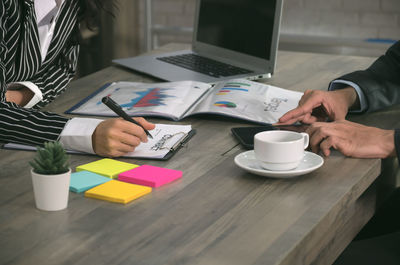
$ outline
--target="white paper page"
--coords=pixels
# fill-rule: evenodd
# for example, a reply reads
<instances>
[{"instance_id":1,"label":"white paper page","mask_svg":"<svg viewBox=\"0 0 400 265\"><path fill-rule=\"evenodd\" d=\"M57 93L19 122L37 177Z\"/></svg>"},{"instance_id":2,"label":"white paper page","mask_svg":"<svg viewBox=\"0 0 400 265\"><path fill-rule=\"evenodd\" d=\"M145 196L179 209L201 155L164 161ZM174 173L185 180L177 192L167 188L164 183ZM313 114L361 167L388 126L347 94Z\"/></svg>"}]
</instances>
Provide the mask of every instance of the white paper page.
<instances>
[{"instance_id":1,"label":"white paper page","mask_svg":"<svg viewBox=\"0 0 400 265\"><path fill-rule=\"evenodd\" d=\"M241 79L237 79L219 83L214 87L212 92L208 93L201 103L191 110L190 114L205 113L212 113L226 115L248 120L264 123L275 123L286 112L296 107L303 93L284 89L277 87Z\"/></svg>"},{"instance_id":2,"label":"white paper page","mask_svg":"<svg viewBox=\"0 0 400 265\"><path fill-rule=\"evenodd\" d=\"M159 115L175 119L179 119L195 101L196 102L211 86L205 83L190 81L182 81L178 82L150 83L118 82L114 83L88 100L72 112L74 114L81 114L105 116L115 116L117 115L100 101L105 96L110 96L113 100L119 104L128 115L133 116Z\"/></svg>"},{"instance_id":3,"label":"white paper page","mask_svg":"<svg viewBox=\"0 0 400 265\"><path fill-rule=\"evenodd\" d=\"M162 158L171 150L169 149L182 140L191 130L191 125L177 125L161 124L157 124L154 130L149 131L153 137L153 139L149 138L147 143L142 143L137 147L136 147L135 151L127 154L123 157L148 158ZM4 148L8 149L27 150L36 150L36 147L27 145L9 143L4 145ZM66 150L67 153L76 154L82 154L82 152L70 150ZM169 137L170 134L173 137Z\"/></svg>"}]
</instances>

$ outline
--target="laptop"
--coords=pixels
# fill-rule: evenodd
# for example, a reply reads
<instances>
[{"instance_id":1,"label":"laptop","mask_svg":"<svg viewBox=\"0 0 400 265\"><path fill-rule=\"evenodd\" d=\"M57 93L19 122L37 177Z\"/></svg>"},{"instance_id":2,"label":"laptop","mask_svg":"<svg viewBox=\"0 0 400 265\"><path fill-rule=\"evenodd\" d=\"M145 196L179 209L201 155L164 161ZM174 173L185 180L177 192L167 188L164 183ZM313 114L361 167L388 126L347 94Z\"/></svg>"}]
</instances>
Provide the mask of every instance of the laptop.
<instances>
[{"instance_id":1,"label":"laptop","mask_svg":"<svg viewBox=\"0 0 400 265\"><path fill-rule=\"evenodd\" d=\"M239 78L246 78L250 80L269 78L273 74L276 60L280 23L282 11L282 0L197 0L192 46L192 50L183 50L175 52L140 56L113 60L113 62L131 69L169 81L191 80L212 83L228 79Z\"/></svg>"}]
</instances>

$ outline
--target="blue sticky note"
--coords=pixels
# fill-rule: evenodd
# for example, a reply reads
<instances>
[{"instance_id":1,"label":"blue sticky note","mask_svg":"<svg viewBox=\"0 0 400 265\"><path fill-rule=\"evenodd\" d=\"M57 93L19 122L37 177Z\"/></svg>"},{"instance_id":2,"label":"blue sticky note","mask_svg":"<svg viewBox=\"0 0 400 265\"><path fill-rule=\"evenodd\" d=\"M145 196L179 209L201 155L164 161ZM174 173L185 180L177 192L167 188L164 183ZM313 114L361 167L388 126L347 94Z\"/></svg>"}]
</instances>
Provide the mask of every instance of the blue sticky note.
<instances>
[{"instance_id":1,"label":"blue sticky note","mask_svg":"<svg viewBox=\"0 0 400 265\"><path fill-rule=\"evenodd\" d=\"M86 171L80 171L71 174L70 186L70 190L77 193L80 193L87 190L107 182L111 180L111 179L92 172Z\"/></svg>"}]
</instances>

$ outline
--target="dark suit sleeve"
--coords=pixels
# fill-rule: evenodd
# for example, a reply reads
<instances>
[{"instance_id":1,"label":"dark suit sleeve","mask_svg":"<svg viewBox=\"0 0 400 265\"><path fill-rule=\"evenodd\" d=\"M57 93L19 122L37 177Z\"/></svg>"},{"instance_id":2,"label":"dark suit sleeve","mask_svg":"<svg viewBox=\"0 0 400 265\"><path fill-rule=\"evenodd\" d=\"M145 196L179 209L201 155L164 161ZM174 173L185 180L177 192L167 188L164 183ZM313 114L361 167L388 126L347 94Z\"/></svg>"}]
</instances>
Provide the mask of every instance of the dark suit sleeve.
<instances>
[{"instance_id":1,"label":"dark suit sleeve","mask_svg":"<svg viewBox=\"0 0 400 265\"><path fill-rule=\"evenodd\" d=\"M367 101L368 107L366 111L369 112L378 110L388 106L400 103L400 41L391 46L385 54L377 59L368 69L347 74L337 79L349 81L357 84L363 91Z\"/></svg>"},{"instance_id":2,"label":"dark suit sleeve","mask_svg":"<svg viewBox=\"0 0 400 265\"><path fill-rule=\"evenodd\" d=\"M399 164L400 162L400 129L396 129L395 132L394 138L396 153L398 160Z\"/></svg>"}]
</instances>

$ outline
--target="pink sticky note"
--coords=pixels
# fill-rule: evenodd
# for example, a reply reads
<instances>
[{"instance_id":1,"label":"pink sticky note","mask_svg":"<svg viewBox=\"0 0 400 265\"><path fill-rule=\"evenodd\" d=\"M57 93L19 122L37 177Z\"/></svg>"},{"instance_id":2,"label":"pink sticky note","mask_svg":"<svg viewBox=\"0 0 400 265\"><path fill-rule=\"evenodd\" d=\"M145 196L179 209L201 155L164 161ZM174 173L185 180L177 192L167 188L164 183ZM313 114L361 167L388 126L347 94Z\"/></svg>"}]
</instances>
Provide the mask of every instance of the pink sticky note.
<instances>
[{"instance_id":1,"label":"pink sticky note","mask_svg":"<svg viewBox=\"0 0 400 265\"><path fill-rule=\"evenodd\" d=\"M175 170L164 168L147 165L144 165L133 169L119 174L118 180L135 184L140 185L152 187L159 187L175 180L182 177L182 171Z\"/></svg>"}]
</instances>

